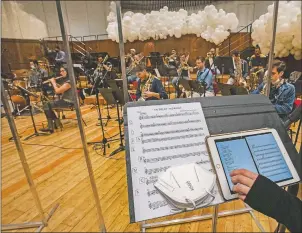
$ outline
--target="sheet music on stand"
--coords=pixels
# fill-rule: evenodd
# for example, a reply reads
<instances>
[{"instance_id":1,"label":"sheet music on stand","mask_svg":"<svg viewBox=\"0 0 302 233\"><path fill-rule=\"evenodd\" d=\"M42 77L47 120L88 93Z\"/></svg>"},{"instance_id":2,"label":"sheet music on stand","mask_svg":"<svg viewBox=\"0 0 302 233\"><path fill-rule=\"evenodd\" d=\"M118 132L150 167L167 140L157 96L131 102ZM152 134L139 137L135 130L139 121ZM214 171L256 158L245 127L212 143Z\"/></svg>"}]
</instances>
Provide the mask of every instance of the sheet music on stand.
<instances>
[{"instance_id":1,"label":"sheet music on stand","mask_svg":"<svg viewBox=\"0 0 302 233\"><path fill-rule=\"evenodd\" d=\"M202 108L200 102L194 102L190 103L183 103L163 105L155 105L132 107L127 108L128 132L128 141L130 157L130 161L127 159L131 166L131 170L127 169L130 213L131 222L136 222L160 217L175 214L165 199L158 193L153 184L155 183L160 175L170 167L194 162L207 169L212 171L212 167L205 143L205 138L209 133ZM215 199L210 205L220 204L224 202L216 184L214 191Z\"/></svg>"}]
</instances>

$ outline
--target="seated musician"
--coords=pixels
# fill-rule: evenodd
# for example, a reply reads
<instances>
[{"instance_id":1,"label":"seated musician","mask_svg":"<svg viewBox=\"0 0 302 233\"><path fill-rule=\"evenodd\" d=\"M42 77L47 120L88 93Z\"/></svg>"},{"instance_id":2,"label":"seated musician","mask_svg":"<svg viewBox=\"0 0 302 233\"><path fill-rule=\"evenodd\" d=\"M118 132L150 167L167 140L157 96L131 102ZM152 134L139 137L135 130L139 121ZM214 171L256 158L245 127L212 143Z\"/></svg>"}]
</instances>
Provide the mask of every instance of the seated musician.
<instances>
[{"instance_id":1,"label":"seated musician","mask_svg":"<svg viewBox=\"0 0 302 233\"><path fill-rule=\"evenodd\" d=\"M271 88L269 98L274 106L277 112L281 118L285 118L292 110L295 99L295 88L292 84L288 83L284 76L283 76L286 69L286 64L282 61L278 60L274 60L272 65ZM266 79L264 82L260 84L256 90L251 93L253 94L258 94L262 93L265 94L266 86Z\"/></svg>"},{"instance_id":2,"label":"seated musician","mask_svg":"<svg viewBox=\"0 0 302 233\"><path fill-rule=\"evenodd\" d=\"M161 80L157 77L148 72L147 72L145 68L140 68L136 74L139 79L136 94L136 100L140 101L151 100L168 99L168 96L163 87Z\"/></svg>"},{"instance_id":3,"label":"seated musician","mask_svg":"<svg viewBox=\"0 0 302 233\"><path fill-rule=\"evenodd\" d=\"M145 69L146 66L142 60L143 56L140 54L136 54L135 56L134 54L134 59L130 66L126 68L127 79L129 83L131 83L135 81L139 82L139 78L136 75L137 72L141 69Z\"/></svg>"},{"instance_id":4,"label":"seated musician","mask_svg":"<svg viewBox=\"0 0 302 233\"><path fill-rule=\"evenodd\" d=\"M28 86L31 87L39 87L41 84L44 78L48 77L48 72L42 68L40 66L37 60L33 60L29 62L31 63L30 64L31 70L29 77L29 81Z\"/></svg>"},{"instance_id":5,"label":"seated musician","mask_svg":"<svg viewBox=\"0 0 302 233\"><path fill-rule=\"evenodd\" d=\"M245 60L240 58L240 54L238 51L234 51L232 56L233 62L233 67L232 71L233 75L231 75L227 82L227 84L232 85L241 85L246 86L246 78L248 75L248 64Z\"/></svg>"},{"instance_id":6,"label":"seated musician","mask_svg":"<svg viewBox=\"0 0 302 233\"><path fill-rule=\"evenodd\" d=\"M205 58L203 57L197 57L196 60L197 74L197 80L201 85L205 87L205 96L207 97L214 96L213 81L213 76L211 70L205 67ZM201 92L200 94L202 94Z\"/></svg>"},{"instance_id":7,"label":"seated musician","mask_svg":"<svg viewBox=\"0 0 302 233\"><path fill-rule=\"evenodd\" d=\"M54 108L56 109L65 108L69 108L73 106L73 100L71 87L69 78L67 72L67 71L64 67L60 67L60 74L62 78L56 80L55 78L51 78L50 81L53 87L56 94L61 96L60 100L48 101L43 105L43 109L47 119L48 125L49 126L45 129L41 129L39 130L44 131L52 133L54 132L54 127L62 127L62 125L60 121L53 110Z\"/></svg>"},{"instance_id":8,"label":"seated musician","mask_svg":"<svg viewBox=\"0 0 302 233\"><path fill-rule=\"evenodd\" d=\"M263 82L264 72L264 67L265 65L263 60L266 56L262 54L259 46L256 46L255 48L254 55L251 56L249 65L251 68L251 73L256 73L257 71L258 78L258 82L259 84Z\"/></svg>"},{"instance_id":9,"label":"seated musician","mask_svg":"<svg viewBox=\"0 0 302 233\"><path fill-rule=\"evenodd\" d=\"M175 88L177 93L177 98L179 98L181 94L181 91L179 87L179 79L191 80L190 79L190 72L194 71L193 70L188 63L188 56L184 55L186 54L181 54L180 57L180 62L177 70L178 76L172 78L172 84Z\"/></svg>"},{"instance_id":10,"label":"seated musician","mask_svg":"<svg viewBox=\"0 0 302 233\"><path fill-rule=\"evenodd\" d=\"M55 51L56 51L56 55L55 59L56 63L58 66L63 66L61 65L66 63L66 56L65 52L61 50L59 46L56 46Z\"/></svg>"}]
</instances>

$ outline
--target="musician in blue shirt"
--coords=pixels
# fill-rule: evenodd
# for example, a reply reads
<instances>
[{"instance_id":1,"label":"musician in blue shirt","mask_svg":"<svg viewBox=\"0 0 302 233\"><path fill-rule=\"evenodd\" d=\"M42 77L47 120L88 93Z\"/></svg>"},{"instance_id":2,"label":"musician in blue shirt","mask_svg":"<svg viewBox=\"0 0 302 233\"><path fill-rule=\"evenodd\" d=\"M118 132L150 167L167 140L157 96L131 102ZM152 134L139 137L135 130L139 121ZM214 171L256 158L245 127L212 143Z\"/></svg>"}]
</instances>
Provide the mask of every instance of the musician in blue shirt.
<instances>
[{"instance_id":1,"label":"musician in blue shirt","mask_svg":"<svg viewBox=\"0 0 302 233\"><path fill-rule=\"evenodd\" d=\"M140 70L135 75L139 78L138 85L136 93L136 100L141 101L151 100L168 99L168 96L162 84L161 80L157 77L148 72L144 68L140 68Z\"/></svg>"},{"instance_id":2,"label":"musician in blue shirt","mask_svg":"<svg viewBox=\"0 0 302 233\"><path fill-rule=\"evenodd\" d=\"M66 63L66 56L65 52L61 50L59 46L58 45L55 49L56 53L55 61L60 64Z\"/></svg>"},{"instance_id":3,"label":"musician in blue shirt","mask_svg":"<svg viewBox=\"0 0 302 233\"><path fill-rule=\"evenodd\" d=\"M207 97L214 96L213 81L213 76L211 70L205 67L205 58L203 57L197 57L196 60L196 66L198 70L197 73L197 81L201 83L206 88L205 95Z\"/></svg>"}]
</instances>

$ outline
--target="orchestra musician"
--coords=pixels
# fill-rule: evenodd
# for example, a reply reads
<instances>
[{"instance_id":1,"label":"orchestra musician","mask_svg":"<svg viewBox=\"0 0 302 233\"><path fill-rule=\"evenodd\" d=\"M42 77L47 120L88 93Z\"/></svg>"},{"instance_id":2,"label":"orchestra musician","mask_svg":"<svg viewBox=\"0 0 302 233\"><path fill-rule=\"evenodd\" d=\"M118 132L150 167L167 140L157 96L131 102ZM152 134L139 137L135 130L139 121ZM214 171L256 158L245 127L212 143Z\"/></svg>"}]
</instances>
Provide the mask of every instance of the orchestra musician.
<instances>
[{"instance_id":1,"label":"orchestra musician","mask_svg":"<svg viewBox=\"0 0 302 233\"><path fill-rule=\"evenodd\" d=\"M62 64L66 64L66 56L65 52L61 50L59 46L57 46L55 47L56 55L55 59L57 66L62 66Z\"/></svg>"},{"instance_id":2,"label":"orchestra musician","mask_svg":"<svg viewBox=\"0 0 302 233\"><path fill-rule=\"evenodd\" d=\"M262 83L263 82L264 72L264 68L265 64L264 63L264 59L266 56L262 54L259 46L256 46L255 48L254 55L251 56L250 60L249 65L251 68L251 73L257 73L258 77L258 84Z\"/></svg>"},{"instance_id":3,"label":"orchestra musician","mask_svg":"<svg viewBox=\"0 0 302 233\"><path fill-rule=\"evenodd\" d=\"M53 110L53 108L59 109L62 108L69 108L73 106L73 100L71 87L69 78L67 72L66 68L62 67L60 69L60 75L62 75L58 78L52 78L49 80L54 89L54 92L62 97L59 100L47 101L43 104L43 109L47 119L48 125L46 129L42 128L41 131L53 133L55 127L58 128L58 127L62 128L62 124L57 116Z\"/></svg>"},{"instance_id":4,"label":"orchestra musician","mask_svg":"<svg viewBox=\"0 0 302 233\"><path fill-rule=\"evenodd\" d=\"M206 68L205 65L205 58L200 56L196 58L196 66L198 70L197 71L197 80L201 85L205 87L205 96L207 97L214 96L213 81L213 75L210 69Z\"/></svg>"},{"instance_id":5,"label":"orchestra musician","mask_svg":"<svg viewBox=\"0 0 302 233\"><path fill-rule=\"evenodd\" d=\"M180 57L180 62L177 70L178 76L172 78L172 84L175 88L177 93L177 98L179 98L181 94L181 91L179 87L179 79L191 80L190 79L190 72L193 72L193 68L191 67L190 66L188 62L189 56L190 55L181 54Z\"/></svg>"},{"instance_id":6,"label":"orchestra musician","mask_svg":"<svg viewBox=\"0 0 302 233\"><path fill-rule=\"evenodd\" d=\"M40 87L44 77L45 78L48 77L48 72L42 68L40 66L37 60L31 60L30 63L31 71L29 76L28 85L30 87Z\"/></svg>"},{"instance_id":7,"label":"orchestra musician","mask_svg":"<svg viewBox=\"0 0 302 233\"><path fill-rule=\"evenodd\" d=\"M246 86L246 78L248 75L248 64L245 60L240 58L240 54L238 51L234 51L232 57L233 63L233 67L232 71L233 75L231 75L227 82L227 84L232 85L241 85Z\"/></svg>"},{"instance_id":8,"label":"orchestra musician","mask_svg":"<svg viewBox=\"0 0 302 233\"><path fill-rule=\"evenodd\" d=\"M136 94L136 100L140 101L151 100L168 99L168 96L162 84L161 80L157 77L148 72L147 72L145 68L140 68L136 74L139 79Z\"/></svg>"},{"instance_id":9,"label":"orchestra musician","mask_svg":"<svg viewBox=\"0 0 302 233\"><path fill-rule=\"evenodd\" d=\"M139 82L139 78L136 75L137 72L142 69L145 69L146 67L145 63L143 61L144 56L141 54L137 54L133 57L134 59L130 66L126 68L127 79L129 83L131 83L135 81Z\"/></svg>"},{"instance_id":10,"label":"orchestra musician","mask_svg":"<svg viewBox=\"0 0 302 233\"><path fill-rule=\"evenodd\" d=\"M284 78L284 73L286 69L286 64L282 61L278 60L274 60L272 66L271 86L269 98L272 103L274 106L277 112L282 119L287 117L286 116L292 111L295 98L295 88L292 84L288 83L285 77ZM256 90L251 93L253 94L265 94L266 88L266 80L260 84Z\"/></svg>"},{"instance_id":11,"label":"orchestra musician","mask_svg":"<svg viewBox=\"0 0 302 233\"><path fill-rule=\"evenodd\" d=\"M132 66L131 65L131 64L134 60L134 56L136 55L136 51L133 47L132 49L130 49L128 54L125 56L125 63L126 67Z\"/></svg>"}]
</instances>

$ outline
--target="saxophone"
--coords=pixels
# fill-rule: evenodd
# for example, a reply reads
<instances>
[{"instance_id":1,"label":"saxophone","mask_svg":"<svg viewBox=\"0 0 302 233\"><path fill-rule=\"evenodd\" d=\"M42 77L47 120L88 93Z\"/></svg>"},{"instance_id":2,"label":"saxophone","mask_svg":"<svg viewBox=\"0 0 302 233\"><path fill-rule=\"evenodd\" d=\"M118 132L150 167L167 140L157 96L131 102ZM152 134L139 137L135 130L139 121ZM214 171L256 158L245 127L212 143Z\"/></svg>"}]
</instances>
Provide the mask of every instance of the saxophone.
<instances>
[{"instance_id":1,"label":"saxophone","mask_svg":"<svg viewBox=\"0 0 302 233\"><path fill-rule=\"evenodd\" d=\"M143 93L148 92L146 91L150 91L150 90L154 77L150 74L148 78L148 79L144 85L141 89L141 97L137 100L140 101L146 101L144 97L143 98Z\"/></svg>"}]
</instances>

